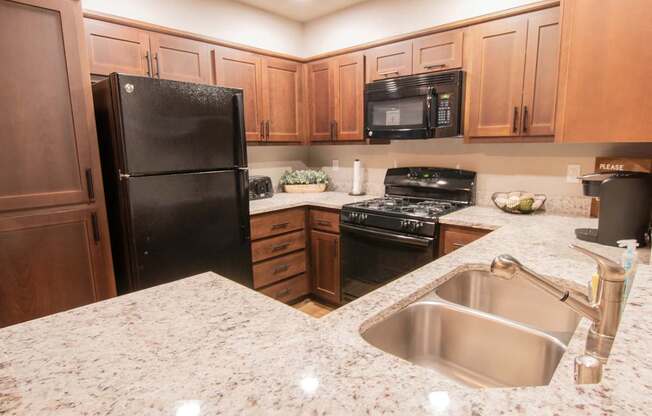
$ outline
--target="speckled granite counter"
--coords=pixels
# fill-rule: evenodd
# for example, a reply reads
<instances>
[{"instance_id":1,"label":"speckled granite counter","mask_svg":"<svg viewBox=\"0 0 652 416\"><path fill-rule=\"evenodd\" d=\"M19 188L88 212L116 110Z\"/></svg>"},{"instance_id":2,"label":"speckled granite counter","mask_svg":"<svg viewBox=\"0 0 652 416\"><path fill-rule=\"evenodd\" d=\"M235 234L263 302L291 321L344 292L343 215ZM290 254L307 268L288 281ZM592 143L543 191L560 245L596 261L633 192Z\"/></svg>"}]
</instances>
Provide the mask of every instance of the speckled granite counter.
<instances>
[{"instance_id":1,"label":"speckled granite counter","mask_svg":"<svg viewBox=\"0 0 652 416\"><path fill-rule=\"evenodd\" d=\"M352 196L344 192L324 192L322 193L277 193L271 198L256 200L250 202L250 214L253 215L283 209L307 205L328 208L339 209L345 204L358 202L379 197L374 195Z\"/></svg>"},{"instance_id":2,"label":"speckled granite counter","mask_svg":"<svg viewBox=\"0 0 652 416\"><path fill-rule=\"evenodd\" d=\"M441 282L451 270L468 263L487 264L497 254L508 252L533 269L584 284L595 268L590 260L567 248L575 228L595 224L595 220L544 215L524 217L506 215L491 208L472 208L446 216L442 221L497 230L469 245L435 261L318 320L214 274L208 273L38 320L0 330L0 414L18 415L63 414L159 415L268 414L288 415L309 414L491 415L504 414L545 415L649 414L652 407L652 364L649 353L652 342L652 267L640 266L602 383L594 386L575 386L572 380L572 360L582 349L589 322L583 319L549 386L479 390L463 387L433 371L410 364L370 346L359 335L360 328L403 306ZM620 251L615 248L584 244L605 255L618 258ZM252 213L267 209L252 206Z\"/></svg>"}]
</instances>

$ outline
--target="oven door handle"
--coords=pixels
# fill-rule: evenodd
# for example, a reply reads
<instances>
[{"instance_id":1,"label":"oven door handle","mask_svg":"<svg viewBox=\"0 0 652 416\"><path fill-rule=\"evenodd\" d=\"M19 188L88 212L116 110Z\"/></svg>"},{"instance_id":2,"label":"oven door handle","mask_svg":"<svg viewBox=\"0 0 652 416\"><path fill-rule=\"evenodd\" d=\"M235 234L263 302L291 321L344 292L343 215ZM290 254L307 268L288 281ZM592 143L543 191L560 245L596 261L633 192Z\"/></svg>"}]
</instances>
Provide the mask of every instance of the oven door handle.
<instances>
[{"instance_id":1,"label":"oven door handle","mask_svg":"<svg viewBox=\"0 0 652 416\"><path fill-rule=\"evenodd\" d=\"M427 237L419 237L400 234L355 226L347 224L340 224L340 230L350 232L354 234L371 237L373 238L405 244L420 247L429 247L435 239Z\"/></svg>"}]
</instances>

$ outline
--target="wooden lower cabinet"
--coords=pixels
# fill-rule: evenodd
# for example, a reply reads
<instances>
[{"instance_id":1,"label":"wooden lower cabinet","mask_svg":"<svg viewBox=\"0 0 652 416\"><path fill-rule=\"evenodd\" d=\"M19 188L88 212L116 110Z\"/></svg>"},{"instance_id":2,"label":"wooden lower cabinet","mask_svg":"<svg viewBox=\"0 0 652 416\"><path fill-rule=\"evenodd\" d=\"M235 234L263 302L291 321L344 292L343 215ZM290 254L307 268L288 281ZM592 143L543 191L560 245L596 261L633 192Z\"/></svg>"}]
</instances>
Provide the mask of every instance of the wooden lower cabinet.
<instances>
[{"instance_id":1,"label":"wooden lower cabinet","mask_svg":"<svg viewBox=\"0 0 652 416\"><path fill-rule=\"evenodd\" d=\"M14 217L0 218L0 303L0 327L33 319L115 296L115 287L110 256L106 255L108 235L103 235L97 227L97 212L84 208L78 210Z\"/></svg>"},{"instance_id":2,"label":"wooden lower cabinet","mask_svg":"<svg viewBox=\"0 0 652 416\"><path fill-rule=\"evenodd\" d=\"M310 232L311 240L310 248L311 250L311 266L312 288L313 293L318 297L330 303L337 304L341 303L340 256L340 235L314 230Z\"/></svg>"},{"instance_id":3,"label":"wooden lower cabinet","mask_svg":"<svg viewBox=\"0 0 652 416\"><path fill-rule=\"evenodd\" d=\"M442 224L440 230L439 252L439 256L443 256L467 245L491 232L491 230L453 225Z\"/></svg>"},{"instance_id":4,"label":"wooden lower cabinet","mask_svg":"<svg viewBox=\"0 0 652 416\"><path fill-rule=\"evenodd\" d=\"M299 275L275 284L266 287L260 290L260 292L277 300L286 303L291 302L309 294L310 292L310 280L307 274L304 273Z\"/></svg>"}]
</instances>

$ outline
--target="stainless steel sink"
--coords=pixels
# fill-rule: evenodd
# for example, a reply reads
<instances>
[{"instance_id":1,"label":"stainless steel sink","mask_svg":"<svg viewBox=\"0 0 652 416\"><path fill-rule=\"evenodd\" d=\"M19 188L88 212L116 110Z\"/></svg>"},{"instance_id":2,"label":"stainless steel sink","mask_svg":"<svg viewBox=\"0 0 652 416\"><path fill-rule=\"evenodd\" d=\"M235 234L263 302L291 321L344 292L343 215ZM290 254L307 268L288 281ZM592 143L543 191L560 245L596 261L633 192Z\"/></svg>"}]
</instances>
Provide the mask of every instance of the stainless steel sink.
<instances>
[{"instance_id":1,"label":"stainless steel sink","mask_svg":"<svg viewBox=\"0 0 652 416\"><path fill-rule=\"evenodd\" d=\"M487 269L463 267L461 271L420 299L365 330L361 336L373 346L420 366L431 368L452 379L472 387L511 387L545 385L549 383L579 322L579 316L560 303L549 299L542 293L525 285L518 285L493 277Z\"/></svg>"},{"instance_id":2,"label":"stainless steel sink","mask_svg":"<svg viewBox=\"0 0 652 416\"><path fill-rule=\"evenodd\" d=\"M580 320L580 316L565 305L523 279L506 280L494 277L488 270L478 269L471 269L460 272L435 289L434 293L440 298L450 302L485 312L525 324L533 328L544 331L566 344L569 342Z\"/></svg>"}]
</instances>

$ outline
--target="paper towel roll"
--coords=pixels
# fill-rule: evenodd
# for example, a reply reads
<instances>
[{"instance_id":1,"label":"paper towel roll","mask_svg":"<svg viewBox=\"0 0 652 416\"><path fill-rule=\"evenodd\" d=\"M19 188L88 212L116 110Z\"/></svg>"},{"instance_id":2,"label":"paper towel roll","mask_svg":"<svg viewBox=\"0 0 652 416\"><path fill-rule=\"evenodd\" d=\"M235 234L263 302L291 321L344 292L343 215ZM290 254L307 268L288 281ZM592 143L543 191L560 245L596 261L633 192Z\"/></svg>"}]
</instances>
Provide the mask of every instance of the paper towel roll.
<instances>
[{"instance_id":1,"label":"paper towel roll","mask_svg":"<svg viewBox=\"0 0 652 416\"><path fill-rule=\"evenodd\" d=\"M362 171L361 164L360 160L356 159L353 164L353 174L352 189L351 194L358 195L362 193Z\"/></svg>"}]
</instances>

